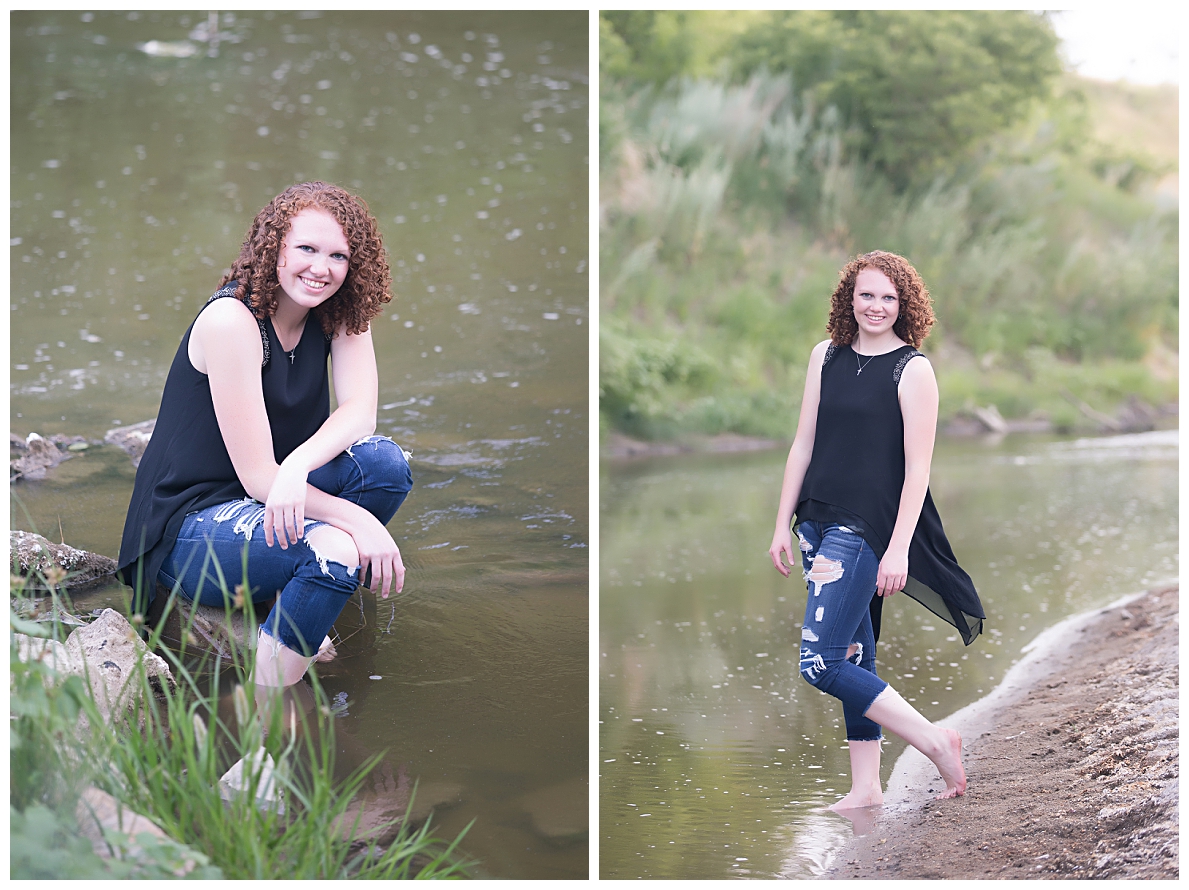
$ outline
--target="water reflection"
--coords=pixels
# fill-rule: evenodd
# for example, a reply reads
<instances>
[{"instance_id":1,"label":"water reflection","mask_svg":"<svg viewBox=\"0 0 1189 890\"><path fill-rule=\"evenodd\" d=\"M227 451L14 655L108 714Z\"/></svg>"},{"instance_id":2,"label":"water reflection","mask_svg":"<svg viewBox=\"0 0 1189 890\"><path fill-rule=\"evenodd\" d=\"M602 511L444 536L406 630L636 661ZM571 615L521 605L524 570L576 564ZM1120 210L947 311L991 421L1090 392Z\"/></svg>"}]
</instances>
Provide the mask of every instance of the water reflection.
<instances>
[{"instance_id":1,"label":"water reflection","mask_svg":"<svg viewBox=\"0 0 1189 890\"><path fill-rule=\"evenodd\" d=\"M233 257L255 210L292 182L320 177L360 192L379 221L393 270L395 299L373 326L381 386L378 429L412 452L416 490L391 525L409 570L406 595L395 601L364 601L363 624L326 678L329 690L349 703L341 724L368 750L391 749L421 781L458 784L463 803L441 814L442 832L456 832L475 816L467 851L499 877L581 877L587 872L586 838L570 810L585 815L584 785L559 812L553 792L586 778L587 310L587 17L585 12L376 12L92 13L58 11L12 15L11 270L10 422L14 433L83 435L94 444L38 482L14 485L13 527L34 527L82 548L115 555L134 474L125 454L101 443L106 429L153 418L178 339Z\"/></svg>"},{"instance_id":2,"label":"water reflection","mask_svg":"<svg viewBox=\"0 0 1189 890\"><path fill-rule=\"evenodd\" d=\"M849 767L840 706L800 680L798 640L806 593L798 572L787 582L772 569L766 553L785 454L769 453L672 458L602 467L600 642L600 875L608 878L757 877L805 877L820 872L830 852L856 829L849 821L824 809L849 789ZM941 718L990 691L1037 633L1065 617L1177 576L1177 431L1085 440L1006 439L998 443L941 441L934 462L931 487L955 552L974 579L987 610L986 633L967 649L955 632L911 600L897 596L885 604L879 672L931 719ZM885 745L884 781L904 745L897 740Z\"/></svg>"}]
</instances>

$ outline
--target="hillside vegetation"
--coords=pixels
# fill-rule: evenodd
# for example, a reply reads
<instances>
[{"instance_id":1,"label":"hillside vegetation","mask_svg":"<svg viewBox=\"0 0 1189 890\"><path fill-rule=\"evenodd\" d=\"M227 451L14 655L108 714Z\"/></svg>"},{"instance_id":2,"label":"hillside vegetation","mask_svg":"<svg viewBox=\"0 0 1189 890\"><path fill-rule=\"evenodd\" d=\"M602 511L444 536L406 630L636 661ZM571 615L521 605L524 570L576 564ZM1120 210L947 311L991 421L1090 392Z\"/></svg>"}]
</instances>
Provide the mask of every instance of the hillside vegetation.
<instances>
[{"instance_id":1,"label":"hillside vegetation","mask_svg":"<svg viewBox=\"0 0 1189 890\"><path fill-rule=\"evenodd\" d=\"M917 266L932 292L939 321L924 346L939 374L942 420L991 404L1006 418L1048 419L1057 429L1078 429L1130 398L1159 406L1176 400L1177 298L1177 91L1089 81L1061 71L1053 29L1042 15L1010 12L837 12L673 13L635 11L601 14L600 394L602 427L648 438L723 432L792 437L810 348L824 337L828 300L840 268L852 255L876 248L904 254Z\"/></svg>"}]
</instances>

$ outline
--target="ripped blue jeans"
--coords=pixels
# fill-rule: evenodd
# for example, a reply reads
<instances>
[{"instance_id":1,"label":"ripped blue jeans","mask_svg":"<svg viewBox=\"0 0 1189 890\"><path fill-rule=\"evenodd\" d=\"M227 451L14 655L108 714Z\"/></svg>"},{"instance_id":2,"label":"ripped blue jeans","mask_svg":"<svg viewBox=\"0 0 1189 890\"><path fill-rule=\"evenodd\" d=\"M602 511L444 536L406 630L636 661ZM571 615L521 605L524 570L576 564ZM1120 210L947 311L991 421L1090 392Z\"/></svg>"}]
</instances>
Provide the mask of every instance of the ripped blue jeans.
<instances>
[{"instance_id":1,"label":"ripped blue jeans","mask_svg":"<svg viewBox=\"0 0 1189 890\"><path fill-rule=\"evenodd\" d=\"M889 685L876 674L874 637L869 608L876 586L879 558L862 537L841 525L804 521L797 527L807 588L807 603L800 650L800 671L805 680L816 688L842 701L848 741L870 741L882 738L881 726L863 716L874 700ZM849 658L848 651L852 645L856 648Z\"/></svg>"},{"instance_id":2,"label":"ripped blue jeans","mask_svg":"<svg viewBox=\"0 0 1189 890\"><path fill-rule=\"evenodd\" d=\"M304 538L296 545L267 547L263 530L264 505L250 497L217 505L186 515L176 542L159 573L158 582L171 588L176 584L185 598L222 609L226 594L234 596L236 586L250 587L252 602L276 601L262 625L263 631L304 656L314 655L359 583L359 570L319 556ZM406 455L400 447L385 437L368 436L308 475L307 481L318 489L364 507L385 525L389 522L413 486ZM305 533L328 523L306 519ZM248 572L244 579L244 556Z\"/></svg>"}]
</instances>

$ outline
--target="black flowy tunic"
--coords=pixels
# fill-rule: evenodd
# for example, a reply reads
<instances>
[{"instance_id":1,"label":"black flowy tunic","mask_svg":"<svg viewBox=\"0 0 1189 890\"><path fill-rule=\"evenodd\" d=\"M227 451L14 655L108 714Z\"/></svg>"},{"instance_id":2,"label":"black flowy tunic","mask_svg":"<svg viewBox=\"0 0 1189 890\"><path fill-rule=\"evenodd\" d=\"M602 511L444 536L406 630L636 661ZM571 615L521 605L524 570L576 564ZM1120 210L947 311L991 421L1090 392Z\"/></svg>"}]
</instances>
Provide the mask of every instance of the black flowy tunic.
<instances>
[{"instance_id":1,"label":"black flowy tunic","mask_svg":"<svg viewBox=\"0 0 1189 890\"><path fill-rule=\"evenodd\" d=\"M811 520L845 525L862 536L882 560L895 526L905 476L904 425L898 398L898 384L909 359L923 354L907 345L880 356L859 356L850 346L828 346L821 370L821 390L814 447L796 510L796 523ZM908 553L909 574L904 592L957 629L967 646L980 634L985 614L969 575L958 565L928 489ZM883 598L874 594L870 605L874 634L878 641Z\"/></svg>"},{"instance_id":2,"label":"black flowy tunic","mask_svg":"<svg viewBox=\"0 0 1189 890\"><path fill-rule=\"evenodd\" d=\"M174 545L185 515L217 504L247 497L228 454L214 410L208 376L194 369L187 354L193 322L183 337L168 374L155 427L138 468L122 537L116 575L134 589L134 610L145 611L154 599L158 570ZM316 432L329 416L329 384L327 364L331 346L313 315L309 315L297 347L289 354L280 344L270 318L259 322L263 348L261 379L276 461L280 462ZM210 297L202 309L218 298L233 296L238 284L233 280Z\"/></svg>"}]
</instances>

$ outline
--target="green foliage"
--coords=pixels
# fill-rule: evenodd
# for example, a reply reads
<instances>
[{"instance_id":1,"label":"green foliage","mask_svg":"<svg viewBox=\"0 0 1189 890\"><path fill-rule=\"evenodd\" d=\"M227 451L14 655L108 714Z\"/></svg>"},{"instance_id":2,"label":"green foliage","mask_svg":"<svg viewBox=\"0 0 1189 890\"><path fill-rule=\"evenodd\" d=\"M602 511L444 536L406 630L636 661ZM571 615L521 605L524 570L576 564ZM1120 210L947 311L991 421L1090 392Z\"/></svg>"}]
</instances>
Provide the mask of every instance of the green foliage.
<instances>
[{"instance_id":1,"label":"green foliage","mask_svg":"<svg viewBox=\"0 0 1189 890\"><path fill-rule=\"evenodd\" d=\"M603 323L600 332L600 399L604 411L615 425L645 435L670 434L676 431L672 419L683 394L691 390L697 391L712 386L718 370L708 355L686 343L652 337L635 337L611 323Z\"/></svg>"},{"instance_id":2,"label":"green foliage","mask_svg":"<svg viewBox=\"0 0 1189 890\"><path fill-rule=\"evenodd\" d=\"M992 136L950 163L950 173L905 187L848 148L834 107L813 111L813 99L795 96L790 75L757 74L744 84L686 79L661 89L604 82L618 111L617 161L603 176L601 363L602 425L650 437L728 430L790 436L804 378L804 363L813 344L823 338L828 298L840 267L856 253L881 247L910 257L930 287L939 320L925 346L939 369L955 355L969 356L971 386L958 374L959 399L943 397L943 416L990 400L1009 418L1041 412L1066 426L1085 421L1060 390L1087 392L1084 400L1108 409L1132 394L1160 403L1175 398L1175 383L1159 383L1140 362L1150 353L1175 348L1178 312L1177 217L1133 185L1101 175L1084 145L1089 107L1080 99L1067 106L1061 97L1034 108L1027 122ZM1129 367L1130 391L1096 384L1096 367ZM1050 354L1063 372L1038 374L1028 356Z\"/></svg>"},{"instance_id":3,"label":"green foliage","mask_svg":"<svg viewBox=\"0 0 1189 890\"><path fill-rule=\"evenodd\" d=\"M985 138L1025 118L1032 101L1046 96L1060 68L1056 37L1047 18L1032 13L1008 11L781 11L775 11L742 34L732 55L736 70L746 77L760 70L790 73L808 101L837 106L851 132L857 159L872 165L900 186L947 169Z\"/></svg>"},{"instance_id":4,"label":"green foliage","mask_svg":"<svg viewBox=\"0 0 1189 890\"><path fill-rule=\"evenodd\" d=\"M74 791L69 781L71 772L60 756L59 747L72 733L82 710L89 702L82 680L76 676L56 685L52 672L39 661L23 662L17 658L14 645L10 662L10 803L21 810L37 802L59 803ZM17 625L16 616L10 616Z\"/></svg>"},{"instance_id":5,"label":"green foliage","mask_svg":"<svg viewBox=\"0 0 1189 890\"><path fill-rule=\"evenodd\" d=\"M607 48L600 47L600 75L630 82L634 86L646 85L661 86L676 78L709 76L715 73L732 38L757 13L704 10L626 10L600 12L600 39L607 42Z\"/></svg>"},{"instance_id":6,"label":"green foliage","mask_svg":"<svg viewBox=\"0 0 1189 890\"><path fill-rule=\"evenodd\" d=\"M251 695L252 653L234 652L227 664L216 660L212 676L199 674L165 649L178 684L174 689L149 682L142 667L129 681L137 686L137 712L110 724L102 719L79 676L61 680L40 659L20 660L15 635L11 647L10 807L13 876L44 878L95 877L131 878L174 877L186 867L191 878L465 878L469 866L457 849L464 833L449 845L431 836L429 821L414 831L402 820L395 840L382 847L362 836L358 800L365 780L382 759L379 754L344 778L335 776L335 720L327 697L313 675L313 706L309 712L277 696ZM166 840L107 832L107 843L121 858L101 860L77 834L73 813L81 791L90 784L106 791L131 811L143 814L165 830ZM226 802L220 792L220 779L235 762L242 762L245 790ZM14 629L43 631L44 625L12 616ZM283 806L261 805L268 782ZM220 697L220 679L231 679L231 695Z\"/></svg>"},{"instance_id":7,"label":"green foliage","mask_svg":"<svg viewBox=\"0 0 1189 890\"><path fill-rule=\"evenodd\" d=\"M183 876L187 879L218 880L224 878L221 870L210 865L206 857L191 849L144 832L133 839L120 832L108 831L104 837L117 856L105 859L97 855L88 840L78 836L73 817L61 817L43 804L35 804L22 811L10 806L10 878L15 879L61 879L168 880ZM128 855L135 846L135 856Z\"/></svg>"}]
</instances>

